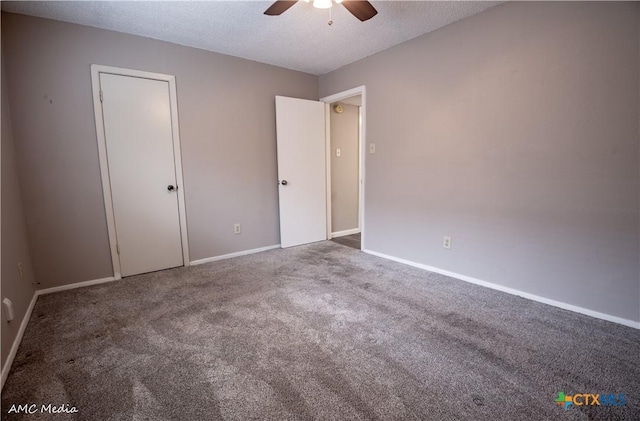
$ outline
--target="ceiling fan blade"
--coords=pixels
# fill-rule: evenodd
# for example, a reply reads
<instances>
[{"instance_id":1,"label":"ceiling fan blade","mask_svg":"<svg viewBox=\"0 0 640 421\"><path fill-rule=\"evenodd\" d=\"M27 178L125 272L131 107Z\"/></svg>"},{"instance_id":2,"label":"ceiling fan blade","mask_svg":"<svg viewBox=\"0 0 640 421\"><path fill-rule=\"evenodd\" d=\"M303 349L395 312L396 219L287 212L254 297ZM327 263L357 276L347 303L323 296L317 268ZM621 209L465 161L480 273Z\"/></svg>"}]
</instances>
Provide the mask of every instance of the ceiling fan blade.
<instances>
[{"instance_id":1,"label":"ceiling fan blade","mask_svg":"<svg viewBox=\"0 0 640 421\"><path fill-rule=\"evenodd\" d=\"M269 7L264 13L265 15L274 16L280 15L294 5L298 1L296 0L291 1L285 0L278 0Z\"/></svg>"},{"instance_id":2,"label":"ceiling fan blade","mask_svg":"<svg viewBox=\"0 0 640 421\"><path fill-rule=\"evenodd\" d=\"M341 3L345 8L357 18L361 21L365 21L373 17L379 12L373 7L369 1L353 0L345 0Z\"/></svg>"}]
</instances>

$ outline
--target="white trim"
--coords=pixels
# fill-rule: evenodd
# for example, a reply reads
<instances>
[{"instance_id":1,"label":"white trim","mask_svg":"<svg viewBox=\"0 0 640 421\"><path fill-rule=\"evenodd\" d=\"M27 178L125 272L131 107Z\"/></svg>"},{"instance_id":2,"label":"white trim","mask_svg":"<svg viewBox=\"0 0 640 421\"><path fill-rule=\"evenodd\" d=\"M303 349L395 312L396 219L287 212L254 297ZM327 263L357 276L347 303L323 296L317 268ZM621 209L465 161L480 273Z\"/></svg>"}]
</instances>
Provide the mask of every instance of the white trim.
<instances>
[{"instance_id":1,"label":"white trim","mask_svg":"<svg viewBox=\"0 0 640 421\"><path fill-rule=\"evenodd\" d=\"M79 288L118 280L114 277L108 277L99 279L74 283L35 291L31 301L22 321L19 329L1 373L1 382L0 389L3 388L8 375L27 326L32 314L36 301L39 296L57 292Z\"/></svg>"},{"instance_id":2,"label":"white trim","mask_svg":"<svg viewBox=\"0 0 640 421\"><path fill-rule=\"evenodd\" d=\"M104 73L164 81L168 82L169 88L170 103L174 152L174 159L178 198L178 202L183 258L183 265L187 267L190 263L188 244L188 236L186 220L186 210L184 192L184 184L182 170L181 152L178 119L176 85L175 76L149 72L92 64L91 69L92 88L97 139L103 192L113 270L115 280L121 279L121 269L119 257L117 251L117 238L110 182L102 106L100 98L100 73Z\"/></svg>"},{"instance_id":3,"label":"white trim","mask_svg":"<svg viewBox=\"0 0 640 421\"><path fill-rule=\"evenodd\" d=\"M4 365L2 369L1 375L1 379L0 390L3 388L18 350L20 344L29 321L38 296L39 296L38 291L35 291L31 301L29 305L21 323L18 331Z\"/></svg>"},{"instance_id":4,"label":"white trim","mask_svg":"<svg viewBox=\"0 0 640 421\"><path fill-rule=\"evenodd\" d=\"M108 277L94 280L84 281L63 285L49 288L36 291L38 295L44 295L83 287L106 283L114 281L119 280L114 277Z\"/></svg>"},{"instance_id":5,"label":"white trim","mask_svg":"<svg viewBox=\"0 0 640 421\"><path fill-rule=\"evenodd\" d=\"M640 322L622 318L602 313L517 290L434 267L369 250L363 249L365 253L382 258L454 278L471 283L528 299L553 306L633 328L640 329ZM2 369L0 390L3 388L32 313L38 297L42 295L115 281L115 277L108 277L99 279L74 283L35 291L13 343L6 361ZM206 263L265 251L280 248L280 244L208 258L192 261L190 265L198 265Z\"/></svg>"},{"instance_id":6,"label":"white trim","mask_svg":"<svg viewBox=\"0 0 640 421\"><path fill-rule=\"evenodd\" d=\"M364 201L363 194L363 148L362 150L363 142L363 110L362 105L358 107L358 149L359 153L358 160L358 205L358 227L359 233L362 229L363 211L363 205Z\"/></svg>"},{"instance_id":7,"label":"white trim","mask_svg":"<svg viewBox=\"0 0 640 421\"><path fill-rule=\"evenodd\" d=\"M361 140L360 159L361 182L360 191L360 204L361 208L360 210L361 220L359 225L361 232L361 250L365 249L365 204L366 206L365 197L366 175L366 154L368 149L366 145L367 115L366 110L367 98L365 86L362 86L361 96L362 94L361 103L361 132L360 136Z\"/></svg>"},{"instance_id":8,"label":"white trim","mask_svg":"<svg viewBox=\"0 0 640 421\"><path fill-rule=\"evenodd\" d=\"M332 202L331 198L332 188L331 165L332 160L331 141L331 127L330 123L331 117L331 104L325 102L325 159L326 167L325 171L326 185L326 226L327 240L332 239Z\"/></svg>"},{"instance_id":9,"label":"white trim","mask_svg":"<svg viewBox=\"0 0 640 421\"><path fill-rule=\"evenodd\" d=\"M120 264L117 252L117 238L115 228L115 223L109 177L106 147L106 142L104 134L104 126L100 96L99 66L92 64L91 69L92 89L94 108L94 114L96 129L102 184L103 195L104 199L107 224L114 278L121 279L121 275Z\"/></svg>"},{"instance_id":10,"label":"white trim","mask_svg":"<svg viewBox=\"0 0 640 421\"><path fill-rule=\"evenodd\" d=\"M361 234L361 250L365 250L365 193L366 171L365 165L366 143L366 86L362 85L354 88L321 98L320 101L329 104L352 97L360 95L362 100L361 105L361 121L359 141L359 168L361 180L359 188L359 226ZM331 158L330 137L330 133L327 139L327 159L329 162ZM330 190L328 190L327 211L329 216L331 212ZM328 181L328 186L330 186L330 181L331 175L329 165L326 176ZM328 226L327 233L331 234L330 218L328 218Z\"/></svg>"},{"instance_id":11,"label":"white trim","mask_svg":"<svg viewBox=\"0 0 640 421\"><path fill-rule=\"evenodd\" d=\"M217 256L201 259L195 260L190 262L192 266L226 259L248 255L266 251L274 249L281 248L280 244L269 246L254 249L246 250L238 252Z\"/></svg>"},{"instance_id":12,"label":"white trim","mask_svg":"<svg viewBox=\"0 0 640 421\"><path fill-rule=\"evenodd\" d=\"M352 229L340 231L332 233L331 234L331 238L335 238L349 235L356 234L360 232L360 229L358 228L354 228L356 229Z\"/></svg>"},{"instance_id":13,"label":"white trim","mask_svg":"<svg viewBox=\"0 0 640 421\"><path fill-rule=\"evenodd\" d=\"M588 309L570 304L539 296L511 288L488 282L442 269L407 260L388 255L363 248L363 252L379 257L425 270L458 279L467 282L489 288L556 307L604 320L623 325L640 330L640 322L622 318Z\"/></svg>"},{"instance_id":14,"label":"white trim","mask_svg":"<svg viewBox=\"0 0 640 421\"><path fill-rule=\"evenodd\" d=\"M179 214L183 256L183 266L189 266L190 262L188 235L186 217L185 192L183 174L181 152L181 144L178 121L177 94L175 76L170 76L169 84L170 96L170 104L172 120L173 143L174 149L174 159L177 188Z\"/></svg>"},{"instance_id":15,"label":"white trim","mask_svg":"<svg viewBox=\"0 0 640 421\"><path fill-rule=\"evenodd\" d=\"M14 359L33 311L38 296L79 288L111 282L121 279L113 277L104 278L74 283L35 291L31 301L23 319L6 361L2 368L0 390L3 388L11 368ZM192 265L197 265L219 260L257 253L269 250L280 248L280 244L238 252L189 262Z\"/></svg>"},{"instance_id":16,"label":"white trim","mask_svg":"<svg viewBox=\"0 0 640 421\"><path fill-rule=\"evenodd\" d=\"M366 89L365 84L357 87L350 89L331 95L324 97L319 100L320 102L331 103L346 99L352 97L364 94ZM364 100L363 103L364 106Z\"/></svg>"}]
</instances>

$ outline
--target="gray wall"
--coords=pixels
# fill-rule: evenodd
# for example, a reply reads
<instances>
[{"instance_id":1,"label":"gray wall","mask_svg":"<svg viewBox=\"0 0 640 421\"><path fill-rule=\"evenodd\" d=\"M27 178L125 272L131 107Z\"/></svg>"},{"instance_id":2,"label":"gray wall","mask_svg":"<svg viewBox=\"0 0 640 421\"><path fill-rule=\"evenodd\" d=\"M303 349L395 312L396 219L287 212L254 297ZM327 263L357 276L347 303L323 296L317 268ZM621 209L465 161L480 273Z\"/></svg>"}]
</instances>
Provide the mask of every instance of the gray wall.
<instances>
[{"instance_id":1,"label":"gray wall","mask_svg":"<svg viewBox=\"0 0 640 421\"><path fill-rule=\"evenodd\" d=\"M335 112L332 104L330 115L331 161L331 216L332 232L344 231L358 228L359 174L359 155L358 151L359 137L359 107L352 105L342 104L344 111L339 114ZM336 157L336 151L339 147L342 156Z\"/></svg>"},{"instance_id":2,"label":"gray wall","mask_svg":"<svg viewBox=\"0 0 640 421\"><path fill-rule=\"evenodd\" d=\"M92 63L176 75L190 252L193 260L271 245L279 244L274 95L281 95L317 100L318 77L311 75L159 41L88 27L19 15L2 13L2 32L20 180L22 184L25 213L36 276L43 288L112 276L112 271L101 185L91 90L90 67ZM236 221L242 224L242 235L233 235L233 225Z\"/></svg>"},{"instance_id":3,"label":"gray wall","mask_svg":"<svg viewBox=\"0 0 640 421\"><path fill-rule=\"evenodd\" d=\"M1 258L0 299L8 298L12 301L14 308L14 320L7 322L5 312L1 311L1 364L4 368L9 353L32 298L35 292L33 271L31 263L21 196L17 172L13 137L10 119L10 109L6 93L5 73L3 68L1 86L1 187L0 209L1 217ZM22 263L24 278L20 279L18 268L18 262Z\"/></svg>"},{"instance_id":4,"label":"gray wall","mask_svg":"<svg viewBox=\"0 0 640 421\"><path fill-rule=\"evenodd\" d=\"M639 243L639 47L638 2L612 3L568 2L510 2L320 77L320 98L364 84L367 90L367 142L376 143L376 155L366 154L365 229L367 249L432 266L600 312L636 321L640 320ZM452 250L442 249L443 235L452 235Z\"/></svg>"}]
</instances>

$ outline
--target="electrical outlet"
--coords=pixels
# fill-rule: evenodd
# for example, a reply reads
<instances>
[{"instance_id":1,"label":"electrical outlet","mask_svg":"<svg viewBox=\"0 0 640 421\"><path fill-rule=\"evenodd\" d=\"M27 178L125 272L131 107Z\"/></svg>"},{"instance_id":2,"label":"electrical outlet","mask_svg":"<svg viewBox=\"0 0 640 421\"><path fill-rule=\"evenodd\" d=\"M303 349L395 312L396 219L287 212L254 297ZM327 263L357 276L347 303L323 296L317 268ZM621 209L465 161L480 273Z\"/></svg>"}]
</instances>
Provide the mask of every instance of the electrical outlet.
<instances>
[{"instance_id":1,"label":"electrical outlet","mask_svg":"<svg viewBox=\"0 0 640 421\"><path fill-rule=\"evenodd\" d=\"M2 301L3 306L7 322L13 321L14 317L14 311L12 301L8 298L4 298Z\"/></svg>"},{"instance_id":2,"label":"electrical outlet","mask_svg":"<svg viewBox=\"0 0 640 421\"><path fill-rule=\"evenodd\" d=\"M234 223L234 234L241 234L241 225L240 223L236 223L235 225Z\"/></svg>"},{"instance_id":3,"label":"electrical outlet","mask_svg":"<svg viewBox=\"0 0 640 421\"><path fill-rule=\"evenodd\" d=\"M444 236L443 239L443 248L447 249L451 249L451 246L452 240L450 236Z\"/></svg>"},{"instance_id":4,"label":"electrical outlet","mask_svg":"<svg viewBox=\"0 0 640 421\"><path fill-rule=\"evenodd\" d=\"M370 143L369 148L369 153L371 154L375 154L376 152L376 150L375 143Z\"/></svg>"},{"instance_id":5,"label":"electrical outlet","mask_svg":"<svg viewBox=\"0 0 640 421\"><path fill-rule=\"evenodd\" d=\"M24 280L24 275L22 265L21 261L20 263L19 261L17 265L18 269L19 275L21 281Z\"/></svg>"}]
</instances>

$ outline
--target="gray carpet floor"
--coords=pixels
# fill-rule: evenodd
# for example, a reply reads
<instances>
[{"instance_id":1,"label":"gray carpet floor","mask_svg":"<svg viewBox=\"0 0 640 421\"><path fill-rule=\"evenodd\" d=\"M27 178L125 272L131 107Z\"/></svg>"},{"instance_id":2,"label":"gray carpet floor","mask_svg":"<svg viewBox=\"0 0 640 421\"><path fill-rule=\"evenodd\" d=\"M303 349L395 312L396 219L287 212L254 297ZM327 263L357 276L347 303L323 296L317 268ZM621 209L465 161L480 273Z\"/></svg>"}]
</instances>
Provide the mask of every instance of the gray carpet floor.
<instances>
[{"instance_id":1,"label":"gray carpet floor","mask_svg":"<svg viewBox=\"0 0 640 421\"><path fill-rule=\"evenodd\" d=\"M285 419L360 420L640 420L640 331L555 308L385 260L328 241L284 250L278 250L196 266L137 276L118 281L39 297L2 395L2 419L152 420ZM627 404L622 407L558 407L553 401L558 393L625 393ZM8 415L11 404L72 404L80 412L72 415Z\"/></svg>"}]
</instances>

